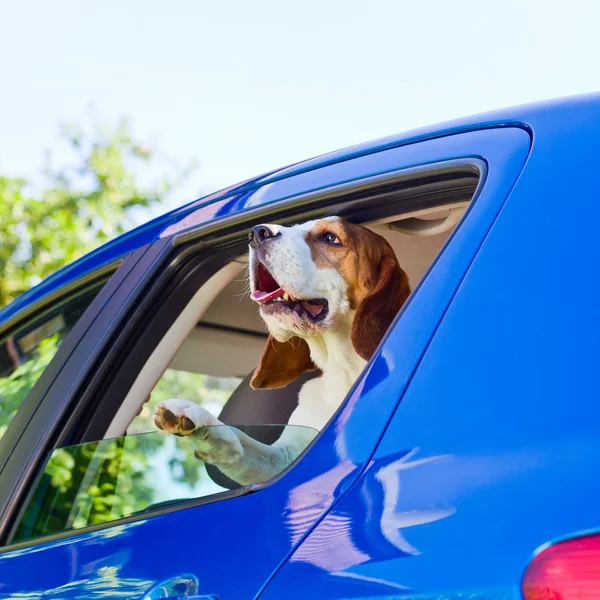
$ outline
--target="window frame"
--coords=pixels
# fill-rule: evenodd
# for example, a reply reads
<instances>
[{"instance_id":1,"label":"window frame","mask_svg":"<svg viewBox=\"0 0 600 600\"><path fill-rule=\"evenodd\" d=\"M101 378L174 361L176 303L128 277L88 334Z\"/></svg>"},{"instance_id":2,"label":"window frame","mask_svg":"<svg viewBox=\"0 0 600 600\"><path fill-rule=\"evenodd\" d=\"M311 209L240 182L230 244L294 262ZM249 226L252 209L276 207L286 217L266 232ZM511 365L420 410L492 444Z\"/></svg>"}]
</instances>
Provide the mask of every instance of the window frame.
<instances>
[{"instance_id":1,"label":"window frame","mask_svg":"<svg viewBox=\"0 0 600 600\"><path fill-rule=\"evenodd\" d=\"M142 294L135 316L124 326L125 345L118 349L120 359L115 358L115 347L111 348L111 358L95 374L98 387L92 382L79 398L79 403L103 405L110 403L114 408L101 423L88 422L70 443L82 443L101 439L126 394L118 391L130 388L140 370L155 348L198 289L221 268L247 251L247 232L251 226L263 222L265 218L284 225L325 216L332 213L361 222L443 206L465 200L465 186L460 188L460 200L449 194L444 203L438 201L438 189L428 191L434 198L418 198L415 204L410 204L401 198L399 186L406 185L408 190L415 190L414 181L433 179L433 187L442 189L442 194L446 193L448 181L453 180L452 174L468 173L471 184L470 203L463 218L468 214L471 205L485 182L486 164L477 159L445 161L368 178L315 193L305 194L290 201L259 208L174 236L170 253L165 257L161 272ZM374 193L387 195L389 206L372 208ZM424 274L425 279L437 260L437 256ZM409 303L419 287L419 282L405 306ZM143 352L135 352L132 347L143 348ZM140 336L132 339L135 330ZM109 381L108 386L103 386L102 381ZM402 310L390 328L394 326ZM445 244L453 237L452 232Z\"/></svg>"},{"instance_id":2,"label":"window frame","mask_svg":"<svg viewBox=\"0 0 600 600\"><path fill-rule=\"evenodd\" d=\"M144 363L193 294L223 265L247 251L247 230L253 225L267 220L284 224L316 218L333 213L361 222L450 205L469 200L465 219L486 181L487 165L477 157L430 162L418 167L407 168L304 194L285 201L273 203L212 222L163 240L153 269L144 273L138 283L137 293L129 299L132 309L123 319L118 338L97 362L96 369L77 399L76 409L46 454L21 502L21 510L13 514L10 529L6 532L9 543L44 465L52 450L58 447L100 439ZM296 466L297 461L281 473L266 482L172 504L161 509L77 530L73 530L9 546L14 548L75 535L174 511L245 495L274 485ZM354 386L330 421L299 457L298 462L312 449L352 395ZM103 422L94 419L93 406L105 408L110 404L115 408L105 412L110 416ZM453 236L453 232L422 278L423 282ZM420 286L420 282L390 328L393 329ZM92 352L97 341L91 340L80 348L83 353ZM133 347L144 348L144 352L134 352ZM148 317L156 327L148 327ZM203 253L205 258L198 260L199 253ZM87 420L82 427L81 415ZM458 184L454 190L449 183Z\"/></svg>"}]
</instances>

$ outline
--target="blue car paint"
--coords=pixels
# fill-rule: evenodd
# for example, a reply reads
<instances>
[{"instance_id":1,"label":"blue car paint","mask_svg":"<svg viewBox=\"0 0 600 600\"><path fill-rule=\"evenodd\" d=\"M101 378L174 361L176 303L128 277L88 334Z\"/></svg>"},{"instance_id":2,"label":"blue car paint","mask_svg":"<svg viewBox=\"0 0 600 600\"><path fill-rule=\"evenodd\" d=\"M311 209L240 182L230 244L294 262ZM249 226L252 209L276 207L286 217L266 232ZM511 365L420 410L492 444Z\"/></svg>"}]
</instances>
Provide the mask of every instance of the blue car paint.
<instances>
[{"instance_id":1,"label":"blue car paint","mask_svg":"<svg viewBox=\"0 0 600 600\"><path fill-rule=\"evenodd\" d=\"M0 594L48 592L48 597L59 597L84 598L91 588L104 586L106 570L113 569L113 593L126 599L131 585L150 586L183 573L191 573L199 577L201 593L218 593L221 598L253 597L310 529L348 489L367 465L374 448L396 405L403 388L461 279L522 168L530 149L530 137L523 129L508 128L491 131L476 132L424 142L418 146L393 149L397 168L466 157L484 158L488 165L485 185L464 226L460 228L405 311L394 331L403 337L404 359L397 365L390 363L386 344L349 399L345 407L303 460L278 482L255 494L152 517L140 522L112 527L0 556L0 581L6 581L10 570L10 587L0 588ZM202 529L201 543L193 544L164 532L185 531L187 527ZM20 577L30 569L33 555L41 577ZM68 572L55 566L64 563L65 553L74 558L76 567L71 563ZM238 566L238 578L229 577L232 563ZM355 160L357 172L361 171L360 162L370 157ZM212 527L202 528L202 523L210 523Z\"/></svg>"},{"instance_id":2,"label":"blue car paint","mask_svg":"<svg viewBox=\"0 0 600 600\"><path fill-rule=\"evenodd\" d=\"M178 229L185 217L203 207L232 196L251 195L251 191L266 184L271 184L316 170L311 190L322 186L319 173L323 167L348 161L359 157L377 153L393 148L464 132L499 127L522 127L531 132L531 124L546 114L556 114L566 110L573 114L595 103L597 95L584 95L567 99L542 102L521 107L510 108L460 119L444 124L431 126L373 141L328 154L259 176L221 190L172 211L112 241L58 272L24 294L0 311L0 326L15 317L28 306L49 294L109 263L121 259L132 250L158 238L164 230L170 227ZM249 207L245 204L234 200L224 204L219 216L231 215ZM294 192L299 193L306 190L296 188Z\"/></svg>"},{"instance_id":3,"label":"blue car paint","mask_svg":"<svg viewBox=\"0 0 600 600\"><path fill-rule=\"evenodd\" d=\"M533 123L534 145L527 166L466 276L412 378L366 472L311 533L276 576L260 598L308 598L366 597L360 590L341 592L352 578L365 578L376 587L386 584L398 587L397 598L520 598L520 578L534 551L545 543L599 527L600 409L597 399L597 364L600 347L599 287L596 266L600 257L600 238L597 233L599 185L595 175L600 127L600 105L589 105L574 113L566 109L542 115ZM303 548L318 544L319 555L338 553L345 546L348 558L338 575L331 569L316 569L302 554ZM401 338L390 344L395 361L402 358Z\"/></svg>"},{"instance_id":4,"label":"blue car paint","mask_svg":"<svg viewBox=\"0 0 600 600\"><path fill-rule=\"evenodd\" d=\"M99 597L140 598L156 583L186 572L198 574L202 593L219 593L222 599L252 597L275 572L262 598L451 597L468 592L474 598L515 596L524 563L536 547L551 538L598 525L594 471L598 455L597 409L593 406L592 368L598 325L593 312L596 287L589 262L597 253L593 217L570 229L565 197L587 216L593 215L598 191L592 176L600 119L600 102L592 97L506 112L533 132L533 147L525 170L468 272L468 267L526 159L530 139L512 146L499 137L472 153L489 161L489 175L481 196L410 303L341 413L302 461L281 480L256 494L175 512L6 553L0 557L0 598L27 592L48 598L82 598ZM399 475L400 490L392 500L384 485L387 475ZM576 275L577 293L569 294L572 281L560 281L560 268ZM196 531L192 539L167 535L191 527ZM315 557L331 556L333 563L324 569ZM373 450L393 412L393 417L373 456ZM335 451L345 438L346 456ZM440 139L413 146L416 152ZM586 260L575 264L573 250ZM464 149L446 158L469 155ZM516 343L516 332L528 333ZM510 150L502 159L492 154Z\"/></svg>"}]
</instances>

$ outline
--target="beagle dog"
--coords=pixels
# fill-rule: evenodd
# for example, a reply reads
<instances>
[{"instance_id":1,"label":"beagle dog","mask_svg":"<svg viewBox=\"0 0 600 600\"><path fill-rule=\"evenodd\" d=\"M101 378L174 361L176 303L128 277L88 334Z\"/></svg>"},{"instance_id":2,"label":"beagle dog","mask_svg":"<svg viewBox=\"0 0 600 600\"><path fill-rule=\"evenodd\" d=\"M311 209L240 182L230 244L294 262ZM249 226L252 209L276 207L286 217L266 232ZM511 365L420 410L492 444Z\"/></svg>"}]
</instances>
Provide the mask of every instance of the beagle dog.
<instances>
[{"instance_id":1,"label":"beagle dog","mask_svg":"<svg viewBox=\"0 0 600 600\"><path fill-rule=\"evenodd\" d=\"M296 459L335 413L377 347L389 326L410 293L408 277L401 268L391 246L384 238L366 228L337 217L329 217L289 227L267 224L254 227L250 233L249 268L251 299L256 302L269 333L265 349L251 381L253 389L270 389L284 387L307 371L319 369L322 375L306 382L300 390L298 405L287 424L305 427L286 427L278 441L268 446L221 422L202 407L190 401L175 399L163 401L155 408L154 423L163 432L192 437L196 456L215 466L231 479L243 485L265 481L281 472Z\"/></svg>"}]
</instances>

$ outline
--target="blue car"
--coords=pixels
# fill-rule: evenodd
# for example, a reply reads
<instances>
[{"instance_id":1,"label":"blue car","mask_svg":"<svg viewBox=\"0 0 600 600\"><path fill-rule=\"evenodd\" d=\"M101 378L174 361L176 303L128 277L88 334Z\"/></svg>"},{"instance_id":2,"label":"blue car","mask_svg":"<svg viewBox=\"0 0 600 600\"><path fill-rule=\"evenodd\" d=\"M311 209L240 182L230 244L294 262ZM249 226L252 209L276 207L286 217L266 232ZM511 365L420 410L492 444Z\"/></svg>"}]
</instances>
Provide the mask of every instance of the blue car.
<instances>
[{"instance_id":1,"label":"blue car","mask_svg":"<svg viewBox=\"0 0 600 600\"><path fill-rule=\"evenodd\" d=\"M510 109L398 135L322 156L243 182L180 208L103 246L30 290L0 312L0 599L309 599L563 599L600 597L600 282L600 96L592 95ZM240 486L194 456L190 438L160 435L152 423L153 408L166 397L188 398L268 444L278 438L296 401L297 386L253 392L248 384L267 334L245 289L248 230L263 222L290 224L334 214L367 226L389 240L414 290L337 413L294 463L271 480Z\"/></svg>"}]
</instances>

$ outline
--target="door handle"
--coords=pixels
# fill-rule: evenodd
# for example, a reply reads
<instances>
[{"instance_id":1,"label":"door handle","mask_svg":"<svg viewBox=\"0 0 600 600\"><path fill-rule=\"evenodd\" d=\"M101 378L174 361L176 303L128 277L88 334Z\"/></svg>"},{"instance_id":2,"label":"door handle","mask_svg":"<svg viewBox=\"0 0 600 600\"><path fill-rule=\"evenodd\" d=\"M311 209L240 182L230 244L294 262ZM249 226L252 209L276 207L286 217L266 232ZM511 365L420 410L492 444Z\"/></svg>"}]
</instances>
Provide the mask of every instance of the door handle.
<instances>
[{"instance_id":1,"label":"door handle","mask_svg":"<svg viewBox=\"0 0 600 600\"><path fill-rule=\"evenodd\" d=\"M198 578L190 574L185 574L173 577L157 584L152 588L143 596L142 600L218 600L218 596L210 594L204 595L205 594L197 595L199 583Z\"/></svg>"}]
</instances>

